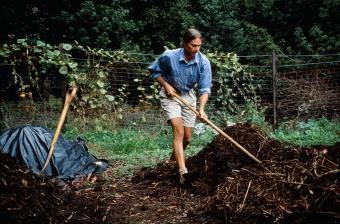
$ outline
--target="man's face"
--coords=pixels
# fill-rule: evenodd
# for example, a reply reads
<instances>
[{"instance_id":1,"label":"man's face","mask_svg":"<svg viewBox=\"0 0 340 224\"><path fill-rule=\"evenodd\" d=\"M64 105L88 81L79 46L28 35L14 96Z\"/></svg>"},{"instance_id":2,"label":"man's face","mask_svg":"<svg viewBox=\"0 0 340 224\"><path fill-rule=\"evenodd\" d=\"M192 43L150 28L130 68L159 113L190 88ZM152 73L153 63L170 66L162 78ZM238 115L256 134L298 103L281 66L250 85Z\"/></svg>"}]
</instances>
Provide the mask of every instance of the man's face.
<instances>
[{"instance_id":1,"label":"man's face","mask_svg":"<svg viewBox=\"0 0 340 224\"><path fill-rule=\"evenodd\" d=\"M202 40L199 38L197 38L193 40L188 43L185 43L184 45L184 49L188 55L193 56L199 51L202 43Z\"/></svg>"}]
</instances>

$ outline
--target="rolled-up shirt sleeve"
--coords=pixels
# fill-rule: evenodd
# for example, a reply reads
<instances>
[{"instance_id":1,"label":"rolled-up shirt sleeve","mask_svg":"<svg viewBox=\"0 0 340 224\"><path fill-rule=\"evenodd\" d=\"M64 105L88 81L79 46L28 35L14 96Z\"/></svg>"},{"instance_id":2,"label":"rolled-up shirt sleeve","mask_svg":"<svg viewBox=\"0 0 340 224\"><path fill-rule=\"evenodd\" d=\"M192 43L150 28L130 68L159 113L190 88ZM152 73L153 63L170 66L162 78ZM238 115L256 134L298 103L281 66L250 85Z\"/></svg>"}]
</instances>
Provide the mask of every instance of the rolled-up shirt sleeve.
<instances>
[{"instance_id":1,"label":"rolled-up shirt sleeve","mask_svg":"<svg viewBox=\"0 0 340 224\"><path fill-rule=\"evenodd\" d=\"M151 78L155 79L159 77L160 77L163 72L160 67L159 64L159 59L157 60L148 67L148 69L151 75Z\"/></svg>"},{"instance_id":2,"label":"rolled-up shirt sleeve","mask_svg":"<svg viewBox=\"0 0 340 224\"><path fill-rule=\"evenodd\" d=\"M197 84L198 91L200 95L207 94L211 94L212 80L212 74L211 65L209 61L210 60L204 60L204 62L202 64L201 72L200 77Z\"/></svg>"},{"instance_id":3,"label":"rolled-up shirt sleeve","mask_svg":"<svg viewBox=\"0 0 340 224\"><path fill-rule=\"evenodd\" d=\"M169 52L170 51L165 51L157 60L148 67L149 72L150 70L151 76L151 77L155 79L161 76L162 75L168 76L170 73L170 66L171 62L168 54Z\"/></svg>"}]
</instances>

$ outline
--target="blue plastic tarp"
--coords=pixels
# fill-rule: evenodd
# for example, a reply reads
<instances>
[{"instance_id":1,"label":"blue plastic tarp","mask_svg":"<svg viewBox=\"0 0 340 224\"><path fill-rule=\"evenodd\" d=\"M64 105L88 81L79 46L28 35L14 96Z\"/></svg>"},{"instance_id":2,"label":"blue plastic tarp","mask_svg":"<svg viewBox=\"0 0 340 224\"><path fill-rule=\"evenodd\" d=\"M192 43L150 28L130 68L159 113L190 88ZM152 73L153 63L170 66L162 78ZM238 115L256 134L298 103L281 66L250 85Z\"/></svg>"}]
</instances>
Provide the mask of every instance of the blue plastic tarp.
<instances>
[{"instance_id":1,"label":"blue plastic tarp","mask_svg":"<svg viewBox=\"0 0 340 224\"><path fill-rule=\"evenodd\" d=\"M27 166L34 173L39 174L46 160L52 140L54 132L40 126L24 125L18 127L6 129L0 132L0 151L6 153L15 158L22 164ZM60 134L55 147L54 153L47 167L43 173L48 176L58 177L63 180L71 180L82 176L86 176L90 174L100 173L106 170L109 164L106 160L98 159L93 155L90 154L84 141L79 137L73 141L66 140Z\"/></svg>"}]
</instances>

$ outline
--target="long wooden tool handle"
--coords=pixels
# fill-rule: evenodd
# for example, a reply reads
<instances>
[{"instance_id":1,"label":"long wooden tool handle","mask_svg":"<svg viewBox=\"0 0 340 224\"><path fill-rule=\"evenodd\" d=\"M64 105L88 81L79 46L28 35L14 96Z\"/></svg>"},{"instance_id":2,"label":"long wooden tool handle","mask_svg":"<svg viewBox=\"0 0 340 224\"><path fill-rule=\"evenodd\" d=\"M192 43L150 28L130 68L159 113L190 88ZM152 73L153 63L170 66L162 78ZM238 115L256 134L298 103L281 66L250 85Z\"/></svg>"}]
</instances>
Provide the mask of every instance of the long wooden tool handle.
<instances>
[{"instance_id":1,"label":"long wooden tool handle","mask_svg":"<svg viewBox=\"0 0 340 224\"><path fill-rule=\"evenodd\" d=\"M50 146L49 153L46 160L44 165L40 173L43 173L47 167L51 159L54 152L55 146L62 128L64 122L67 114L68 109L71 103L71 102L76 94L77 89L75 86L74 88L70 88L67 93L65 101L61 115L55 132Z\"/></svg>"},{"instance_id":2,"label":"long wooden tool handle","mask_svg":"<svg viewBox=\"0 0 340 224\"><path fill-rule=\"evenodd\" d=\"M232 138L223 131L209 120L206 118L200 118L208 124L218 132L232 143L238 148L245 153L255 161L260 164L263 163L259 160L248 151ZM176 93L173 93L174 98L175 97L184 104L197 115L199 115L199 112L186 101Z\"/></svg>"}]
</instances>

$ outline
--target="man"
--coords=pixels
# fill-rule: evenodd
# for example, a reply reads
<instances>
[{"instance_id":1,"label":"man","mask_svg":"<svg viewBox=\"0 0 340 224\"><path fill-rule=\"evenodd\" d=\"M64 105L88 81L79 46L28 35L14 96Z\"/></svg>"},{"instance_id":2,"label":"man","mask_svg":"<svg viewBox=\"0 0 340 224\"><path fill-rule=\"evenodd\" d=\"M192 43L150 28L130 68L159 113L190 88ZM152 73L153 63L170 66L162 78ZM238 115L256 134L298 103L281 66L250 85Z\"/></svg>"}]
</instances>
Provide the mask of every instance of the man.
<instances>
[{"instance_id":1,"label":"man","mask_svg":"<svg viewBox=\"0 0 340 224\"><path fill-rule=\"evenodd\" d=\"M151 73L152 78L156 79L161 86L160 95L161 106L165 111L173 129L173 152L179 172L180 180L181 185L185 183L188 172L185 162L184 150L190 142L192 137L192 130L195 126L196 114L174 97L173 94L177 93L193 107L196 108L196 98L194 88L197 88L199 95L199 114L198 118L207 118L205 111L205 106L208 100L208 97L211 92L211 77L212 75L210 63L206 56L199 51L202 43L202 37L199 31L193 28L186 30L183 36L182 47L172 50L167 50L151 65L148 68Z\"/></svg>"}]
</instances>

